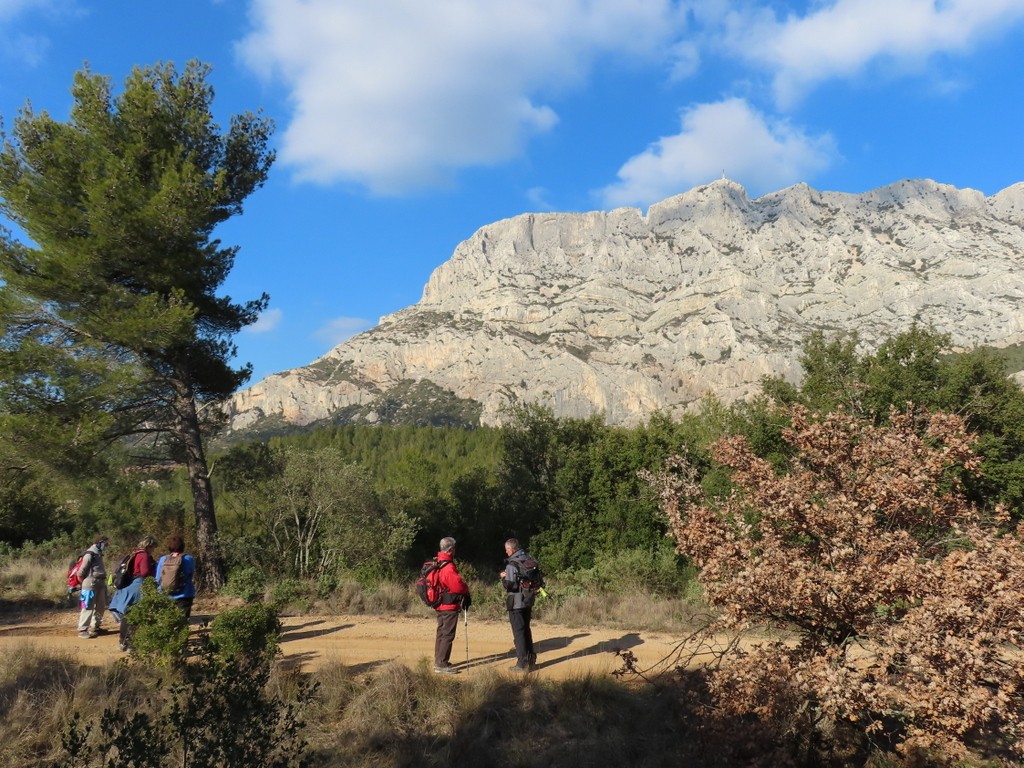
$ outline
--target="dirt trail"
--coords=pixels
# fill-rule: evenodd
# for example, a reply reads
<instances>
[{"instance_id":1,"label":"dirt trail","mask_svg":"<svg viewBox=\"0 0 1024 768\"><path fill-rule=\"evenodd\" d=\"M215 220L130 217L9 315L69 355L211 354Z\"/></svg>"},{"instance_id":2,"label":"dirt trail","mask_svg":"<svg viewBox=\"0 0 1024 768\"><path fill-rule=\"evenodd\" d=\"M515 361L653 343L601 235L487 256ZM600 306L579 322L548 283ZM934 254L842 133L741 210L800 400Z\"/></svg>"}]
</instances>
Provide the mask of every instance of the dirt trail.
<instances>
[{"instance_id":1,"label":"dirt trail","mask_svg":"<svg viewBox=\"0 0 1024 768\"><path fill-rule=\"evenodd\" d=\"M414 668L419 665L432 666L435 623L433 616L299 616L282 618L283 629L281 647L285 661L314 669L327 662L339 662L359 673L394 660ZM654 633L607 629L578 629L533 621L534 644L538 655L536 675L557 679L586 674L608 674L622 665L614 650L630 649L646 667L668 655L678 638ZM104 616L104 633L92 640L78 639L76 630L77 610L71 610L0 617L0 649L6 650L18 644L30 644L38 648L69 653L86 663L100 665L120 657L116 628L109 616ZM471 613L468 628L468 659L466 651L466 625L460 622L451 660L461 674L474 674L486 670L507 670L513 662L511 630L505 621L475 619ZM193 632L213 617L197 609L192 618Z\"/></svg>"}]
</instances>

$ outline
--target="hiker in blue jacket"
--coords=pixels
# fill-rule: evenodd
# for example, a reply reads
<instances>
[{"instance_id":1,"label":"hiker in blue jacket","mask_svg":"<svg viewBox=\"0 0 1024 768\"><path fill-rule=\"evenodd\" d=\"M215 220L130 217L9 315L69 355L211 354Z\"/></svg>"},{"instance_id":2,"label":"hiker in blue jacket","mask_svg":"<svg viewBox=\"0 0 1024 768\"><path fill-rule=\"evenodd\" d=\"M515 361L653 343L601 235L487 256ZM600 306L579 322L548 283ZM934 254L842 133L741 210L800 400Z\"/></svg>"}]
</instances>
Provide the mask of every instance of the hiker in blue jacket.
<instances>
[{"instance_id":1,"label":"hiker in blue jacket","mask_svg":"<svg viewBox=\"0 0 1024 768\"><path fill-rule=\"evenodd\" d=\"M164 593L174 601L184 613L186 618L190 617L196 590L194 585L195 561L191 555L186 554L183 538L179 535L171 535L167 541L168 554L161 556L156 566L156 581L160 592ZM180 575L175 579L172 573L172 569L180 569Z\"/></svg>"},{"instance_id":2,"label":"hiker in blue jacket","mask_svg":"<svg viewBox=\"0 0 1024 768\"><path fill-rule=\"evenodd\" d=\"M515 538L510 538L504 544L505 552L507 556L505 569L499 575L506 593L506 605L512 630L517 658L517 662L511 669L522 674L531 671L536 661L531 628L531 614L537 590L521 587L522 562L530 558Z\"/></svg>"}]
</instances>

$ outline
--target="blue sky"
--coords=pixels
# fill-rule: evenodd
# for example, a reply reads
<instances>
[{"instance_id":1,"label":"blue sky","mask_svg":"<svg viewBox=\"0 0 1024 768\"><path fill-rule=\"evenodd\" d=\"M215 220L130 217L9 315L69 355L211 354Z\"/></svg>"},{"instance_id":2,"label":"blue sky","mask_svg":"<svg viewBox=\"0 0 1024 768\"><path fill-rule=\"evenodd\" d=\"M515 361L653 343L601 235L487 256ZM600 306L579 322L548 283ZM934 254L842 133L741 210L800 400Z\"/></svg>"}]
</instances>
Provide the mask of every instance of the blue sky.
<instances>
[{"instance_id":1,"label":"blue sky","mask_svg":"<svg viewBox=\"0 0 1024 768\"><path fill-rule=\"evenodd\" d=\"M260 109L275 120L278 158L267 183L217 235L241 249L224 292L241 301L269 292L272 304L259 323L238 335L239 362L253 362L254 380L311 361L348 336L419 300L428 275L480 226L527 211L580 211L647 205L724 175L744 185L752 198L803 181L820 190L861 192L905 178L926 178L991 194L1024 179L1024 0L699 0L177 0L172 3L106 0L0 0L0 112L6 125L26 102L59 118L67 117L71 76L84 65L120 84L133 66L197 58L211 64L216 117L225 126L231 114Z\"/></svg>"}]
</instances>

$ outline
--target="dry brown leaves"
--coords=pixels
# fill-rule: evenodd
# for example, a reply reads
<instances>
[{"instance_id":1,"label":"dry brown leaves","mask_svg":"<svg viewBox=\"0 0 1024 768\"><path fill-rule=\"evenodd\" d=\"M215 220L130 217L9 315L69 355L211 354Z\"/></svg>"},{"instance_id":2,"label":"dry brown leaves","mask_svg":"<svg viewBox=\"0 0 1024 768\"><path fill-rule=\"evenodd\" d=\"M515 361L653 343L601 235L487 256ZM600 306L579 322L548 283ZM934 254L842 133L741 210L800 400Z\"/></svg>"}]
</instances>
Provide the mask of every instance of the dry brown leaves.
<instances>
[{"instance_id":1,"label":"dry brown leaves","mask_svg":"<svg viewBox=\"0 0 1024 768\"><path fill-rule=\"evenodd\" d=\"M908 756L923 749L955 759L971 748L1024 755L1024 684L1021 643L1024 632L1024 529L1005 531L1005 518L987 519L963 497L960 476L980 466L963 421L955 416L892 413L889 425L871 425L839 411L819 419L796 407L785 438L798 452L790 471L782 475L754 454L743 437L724 438L713 447L714 459L732 469L736 490L717 504L703 499L695 471L685 458L675 457L661 474L648 478L658 491L678 549L700 568L700 582L721 616L708 632L773 627L795 630L798 643L765 645L709 672L709 689L717 710L754 715L791 730L796 714L809 726L852 724L870 738L883 737Z\"/></svg>"}]
</instances>

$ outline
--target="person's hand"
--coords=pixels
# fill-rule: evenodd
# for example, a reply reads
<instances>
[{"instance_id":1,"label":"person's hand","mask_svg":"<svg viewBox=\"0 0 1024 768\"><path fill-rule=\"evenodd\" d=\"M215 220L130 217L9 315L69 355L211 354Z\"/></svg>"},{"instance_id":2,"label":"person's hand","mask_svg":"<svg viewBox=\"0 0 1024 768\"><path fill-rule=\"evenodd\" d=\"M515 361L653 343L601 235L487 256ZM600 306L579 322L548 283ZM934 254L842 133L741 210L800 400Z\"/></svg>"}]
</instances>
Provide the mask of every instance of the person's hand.
<instances>
[{"instance_id":1,"label":"person's hand","mask_svg":"<svg viewBox=\"0 0 1024 768\"><path fill-rule=\"evenodd\" d=\"M506 577L506 571L502 571L499 575L500 580L501 579L505 579Z\"/></svg>"}]
</instances>

